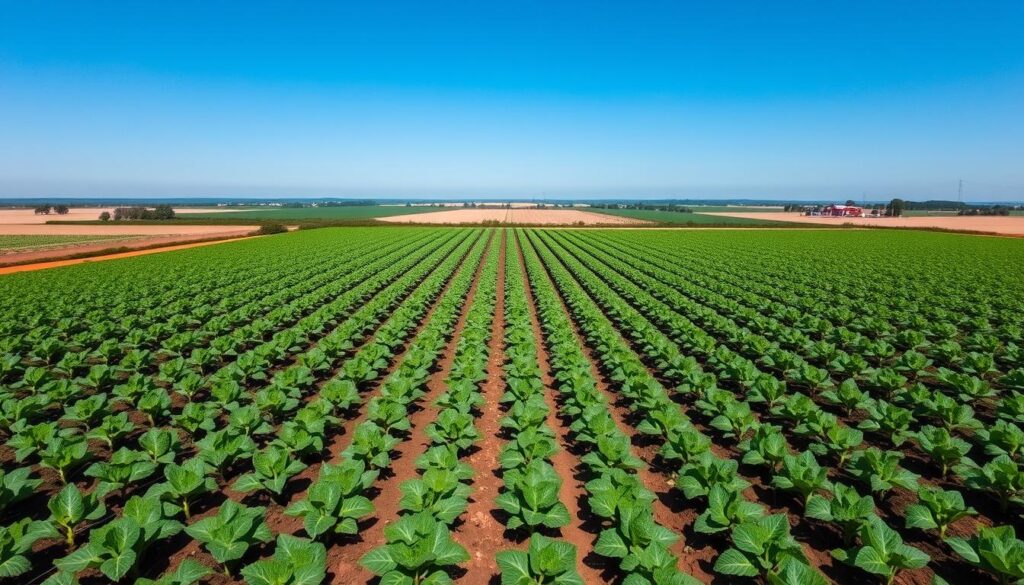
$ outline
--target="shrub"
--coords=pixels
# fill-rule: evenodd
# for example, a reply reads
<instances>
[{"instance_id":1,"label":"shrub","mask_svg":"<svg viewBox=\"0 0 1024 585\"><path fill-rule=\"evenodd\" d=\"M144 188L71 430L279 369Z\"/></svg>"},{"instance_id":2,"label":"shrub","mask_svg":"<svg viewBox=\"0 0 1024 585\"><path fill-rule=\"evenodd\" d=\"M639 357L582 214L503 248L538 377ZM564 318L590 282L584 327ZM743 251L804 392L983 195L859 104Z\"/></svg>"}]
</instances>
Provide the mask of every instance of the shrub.
<instances>
[{"instance_id":1,"label":"shrub","mask_svg":"<svg viewBox=\"0 0 1024 585\"><path fill-rule=\"evenodd\" d=\"M257 233L260 235L270 235L282 233L286 233L288 230L284 225L276 223L269 223L261 225Z\"/></svg>"}]
</instances>

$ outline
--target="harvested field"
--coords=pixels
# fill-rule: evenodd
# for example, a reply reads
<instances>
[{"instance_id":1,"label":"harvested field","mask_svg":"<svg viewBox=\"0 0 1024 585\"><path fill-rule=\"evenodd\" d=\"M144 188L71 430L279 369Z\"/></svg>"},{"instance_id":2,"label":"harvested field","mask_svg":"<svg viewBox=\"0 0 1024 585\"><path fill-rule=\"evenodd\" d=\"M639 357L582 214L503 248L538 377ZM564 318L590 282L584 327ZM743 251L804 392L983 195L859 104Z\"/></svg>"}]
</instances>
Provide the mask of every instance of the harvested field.
<instances>
[{"instance_id":1,"label":"harvested field","mask_svg":"<svg viewBox=\"0 0 1024 585\"><path fill-rule=\"evenodd\" d=\"M104 261L179 250L222 243L256 236L228 236L211 240L211 235L194 237L180 236L173 236L107 241L102 244L90 244L68 248L16 252L0 255L0 275L62 267L89 262ZM124 251L109 252L112 250L128 250Z\"/></svg>"},{"instance_id":2,"label":"harvested field","mask_svg":"<svg viewBox=\"0 0 1024 585\"><path fill-rule=\"evenodd\" d=\"M43 224L49 221L90 221L97 220L100 214L105 211L113 214L114 207L72 207L68 214L60 215L55 213L45 214L35 214L33 209L0 208L0 225L13 224ZM227 208L179 208L174 208L176 213L224 213L234 211Z\"/></svg>"},{"instance_id":3,"label":"harvested field","mask_svg":"<svg viewBox=\"0 0 1024 585\"><path fill-rule=\"evenodd\" d=\"M258 229L258 226L168 224L164 225L126 223L121 223L77 225L73 224L0 224L0 235L36 235L55 236L80 235L103 236L133 236L204 235L243 234Z\"/></svg>"},{"instance_id":4,"label":"harvested field","mask_svg":"<svg viewBox=\"0 0 1024 585\"><path fill-rule=\"evenodd\" d=\"M882 582L862 564L840 562L831 551L900 542L905 564L891 568L894 585L996 584L999 576L966 560L976 537L1024 546L994 525L1023 531L1022 465L1024 240L891 230L765 229L707 230L378 227L317 229L173 252L0 277L0 432L0 526L20 541L13 577L17 583L106 583L206 571L202 585L241 585L269 563L286 572L285 553L299 550L309 584L411 583L422 573L385 562L404 540L446 553L431 558L432 581L469 585L505 582L545 545L565 551L558 582L569 583L794 583L812 585ZM780 567L748 558L750 536L769 541ZM136 536L131 554L109 564L114 529ZM77 506L63 522L50 515L65 500ZM206 528L221 521L238 530L214 535Z\"/></svg>"},{"instance_id":5,"label":"harvested field","mask_svg":"<svg viewBox=\"0 0 1024 585\"><path fill-rule=\"evenodd\" d=\"M37 250L56 247L60 247L124 239L124 236L80 235L8 235L0 234L0 255L21 251Z\"/></svg>"},{"instance_id":6,"label":"harvested field","mask_svg":"<svg viewBox=\"0 0 1024 585\"><path fill-rule=\"evenodd\" d=\"M511 225L632 225L648 223L638 219L614 216L588 211L573 209L556 209L513 208L509 209L461 209L406 215L400 215L378 218L378 221L396 223L439 224L445 225L468 224L478 224L489 222Z\"/></svg>"},{"instance_id":7,"label":"harvested field","mask_svg":"<svg viewBox=\"0 0 1024 585\"><path fill-rule=\"evenodd\" d=\"M919 216L892 218L818 217L791 212L709 212L704 215L760 220L779 221L795 223L830 225L847 225L904 228L930 228L957 231L984 232L1005 235L1024 236L1024 216Z\"/></svg>"},{"instance_id":8,"label":"harvested field","mask_svg":"<svg viewBox=\"0 0 1024 585\"><path fill-rule=\"evenodd\" d=\"M13 242L21 242L20 248L0 249L0 265L9 265L49 261L83 255L102 253L107 250L122 249L133 250L218 239L235 238L250 234L257 230L256 226L190 225L171 224L165 225L138 225L128 223L122 224L63 225L45 224L16 224L0 225L0 243L6 238ZM26 247L33 238L37 238L46 245Z\"/></svg>"}]
</instances>

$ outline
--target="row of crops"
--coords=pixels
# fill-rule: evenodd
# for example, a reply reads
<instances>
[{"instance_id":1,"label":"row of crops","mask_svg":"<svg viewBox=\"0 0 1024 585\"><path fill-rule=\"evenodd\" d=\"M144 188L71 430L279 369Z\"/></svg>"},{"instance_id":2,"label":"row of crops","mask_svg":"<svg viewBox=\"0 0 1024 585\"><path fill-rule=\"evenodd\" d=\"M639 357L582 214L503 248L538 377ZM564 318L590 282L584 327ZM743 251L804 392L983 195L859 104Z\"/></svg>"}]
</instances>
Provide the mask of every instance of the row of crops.
<instances>
[{"instance_id":1,"label":"row of crops","mask_svg":"<svg viewBox=\"0 0 1024 585\"><path fill-rule=\"evenodd\" d=\"M298 584L363 582L437 584L495 579L511 584L610 582L632 585L756 582L815 585L828 582L1009 583L1024 580L1024 543L1017 538L1024 498L1024 250L1016 240L901 232L717 232L365 228L316 230L180 252L0 279L0 577L18 583Z\"/></svg>"}]
</instances>

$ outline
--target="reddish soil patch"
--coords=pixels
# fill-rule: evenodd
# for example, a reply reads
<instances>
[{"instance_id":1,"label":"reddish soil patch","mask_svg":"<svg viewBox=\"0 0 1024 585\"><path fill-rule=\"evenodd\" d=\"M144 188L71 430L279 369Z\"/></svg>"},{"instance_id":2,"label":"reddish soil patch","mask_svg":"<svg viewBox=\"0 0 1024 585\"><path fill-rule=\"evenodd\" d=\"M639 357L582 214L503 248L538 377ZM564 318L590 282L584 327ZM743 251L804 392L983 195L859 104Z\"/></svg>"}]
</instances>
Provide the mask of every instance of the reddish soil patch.
<instances>
[{"instance_id":1,"label":"reddish soil patch","mask_svg":"<svg viewBox=\"0 0 1024 585\"><path fill-rule=\"evenodd\" d=\"M441 224L478 224L486 222L514 225L633 225L649 223L642 220L573 209L509 208L511 209L461 209L376 218L377 220L392 223Z\"/></svg>"},{"instance_id":2,"label":"reddish soil patch","mask_svg":"<svg viewBox=\"0 0 1024 585\"><path fill-rule=\"evenodd\" d=\"M1024 216L918 216L893 218L889 217L871 218L806 216L792 212L709 212L704 215L780 221L797 223L841 226L845 225L879 227L933 229L974 232L1016 236L1024 236Z\"/></svg>"},{"instance_id":3,"label":"reddish soil patch","mask_svg":"<svg viewBox=\"0 0 1024 585\"><path fill-rule=\"evenodd\" d=\"M235 233L221 234L223 239L210 240L211 236L220 237L216 234L206 234L193 237L169 236L158 238L146 238L121 242L109 242L41 251L10 254L3 257L5 263L29 262L37 259L58 258L69 253L78 254L108 250L115 246L119 248L144 248L131 251L80 258L36 262L0 267L0 275L62 267L91 262L111 260L198 247L247 239L259 236L249 236L237 237ZM183 244L179 243L187 240L203 240Z\"/></svg>"},{"instance_id":4,"label":"reddish soil patch","mask_svg":"<svg viewBox=\"0 0 1024 585\"><path fill-rule=\"evenodd\" d=\"M470 550L471 557L465 566L466 572L459 582L468 583L485 583L498 573L496 555L499 551L522 547L504 536L504 527L491 513L495 508L494 501L503 485L499 472L499 454L502 446L499 438L501 413L499 401L504 389L504 354L505 266L507 247L507 232L502 230L501 248L499 253L495 309L488 349L487 378L481 386L481 392L485 401L475 425L483 437L477 450L469 455L468 460L474 471L473 484L474 490L465 514L465 523L452 533L452 538Z\"/></svg>"}]
</instances>

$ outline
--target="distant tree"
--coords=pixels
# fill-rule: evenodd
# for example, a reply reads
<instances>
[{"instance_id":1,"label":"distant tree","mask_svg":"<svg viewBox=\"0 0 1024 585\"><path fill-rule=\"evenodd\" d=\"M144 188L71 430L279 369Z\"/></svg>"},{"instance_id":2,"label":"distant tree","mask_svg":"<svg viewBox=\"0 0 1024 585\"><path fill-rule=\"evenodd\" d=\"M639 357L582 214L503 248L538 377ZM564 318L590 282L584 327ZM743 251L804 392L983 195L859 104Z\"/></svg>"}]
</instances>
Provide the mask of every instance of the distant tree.
<instances>
[{"instance_id":1,"label":"distant tree","mask_svg":"<svg viewBox=\"0 0 1024 585\"><path fill-rule=\"evenodd\" d=\"M53 210L59 215L64 215L68 214L70 210L67 205L56 205Z\"/></svg>"},{"instance_id":2,"label":"distant tree","mask_svg":"<svg viewBox=\"0 0 1024 585\"><path fill-rule=\"evenodd\" d=\"M856 202L854 200L850 199L848 199L845 204L847 206L856 206Z\"/></svg>"},{"instance_id":3,"label":"distant tree","mask_svg":"<svg viewBox=\"0 0 1024 585\"><path fill-rule=\"evenodd\" d=\"M34 213L38 215L38 214L42 214L49 215L52 209L52 206L48 204L44 204L35 208Z\"/></svg>"},{"instance_id":4,"label":"distant tree","mask_svg":"<svg viewBox=\"0 0 1024 585\"><path fill-rule=\"evenodd\" d=\"M901 217L906 205L904 200L897 198L893 198L887 206L885 214L890 217Z\"/></svg>"},{"instance_id":5,"label":"distant tree","mask_svg":"<svg viewBox=\"0 0 1024 585\"><path fill-rule=\"evenodd\" d=\"M100 214L99 219L100 220L106 222L111 220L111 214L107 211L105 211Z\"/></svg>"},{"instance_id":6,"label":"distant tree","mask_svg":"<svg viewBox=\"0 0 1024 585\"><path fill-rule=\"evenodd\" d=\"M167 220L174 219L175 215L173 208L169 205L157 205L153 212L153 219L160 220Z\"/></svg>"},{"instance_id":7,"label":"distant tree","mask_svg":"<svg viewBox=\"0 0 1024 585\"><path fill-rule=\"evenodd\" d=\"M262 224L260 228L257 233L261 235L270 235L282 233L286 233L288 230L284 225L277 223L265 223L267 224Z\"/></svg>"}]
</instances>

